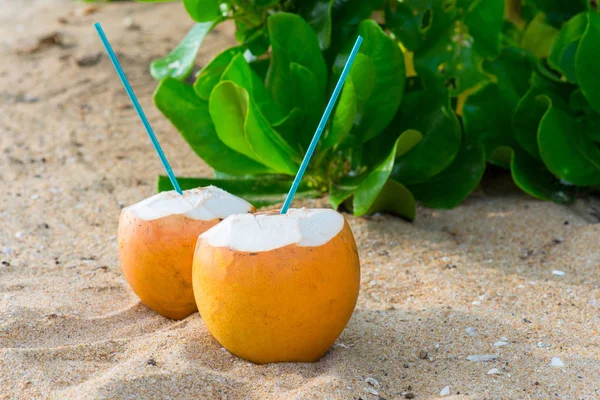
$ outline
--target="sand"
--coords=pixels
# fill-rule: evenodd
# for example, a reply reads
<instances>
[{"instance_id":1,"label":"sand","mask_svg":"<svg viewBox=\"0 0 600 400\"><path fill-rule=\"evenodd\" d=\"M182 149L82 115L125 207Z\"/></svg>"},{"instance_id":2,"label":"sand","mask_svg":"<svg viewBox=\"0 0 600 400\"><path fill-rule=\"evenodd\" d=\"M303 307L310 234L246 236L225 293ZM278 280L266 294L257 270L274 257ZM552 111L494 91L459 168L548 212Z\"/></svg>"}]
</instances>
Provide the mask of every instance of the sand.
<instances>
[{"instance_id":1,"label":"sand","mask_svg":"<svg viewBox=\"0 0 600 400\"><path fill-rule=\"evenodd\" d=\"M198 313L178 323L161 317L140 303L124 281L117 258L116 233L120 208L155 194L155 180L162 168L123 90L91 27L95 20L102 22L178 176L209 176L211 170L199 160L152 104L151 95L155 85L148 73L149 61L171 49L191 25L180 4L116 4L94 8L80 3L55 0L3 1L0 13L0 397L14 399L45 398L70 399L168 399L368 399L436 398L511 399L541 398L600 399L600 355L598 330L600 313L600 201L584 197L571 207L539 202L516 191L503 177L486 181L486 187L453 211L419 210L415 224L387 216L348 218L357 239L362 261L362 288L354 316L334 347L317 363L256 366L229 354L211 337ZM199 58L200 65L233 40L231 27L222 27L206 41ZM496 355L490 362L469 361L473 355ZM59 34L36 47L36 38ZM325 205L324 198L296 205Z\"/></svg>"}]
</instances>

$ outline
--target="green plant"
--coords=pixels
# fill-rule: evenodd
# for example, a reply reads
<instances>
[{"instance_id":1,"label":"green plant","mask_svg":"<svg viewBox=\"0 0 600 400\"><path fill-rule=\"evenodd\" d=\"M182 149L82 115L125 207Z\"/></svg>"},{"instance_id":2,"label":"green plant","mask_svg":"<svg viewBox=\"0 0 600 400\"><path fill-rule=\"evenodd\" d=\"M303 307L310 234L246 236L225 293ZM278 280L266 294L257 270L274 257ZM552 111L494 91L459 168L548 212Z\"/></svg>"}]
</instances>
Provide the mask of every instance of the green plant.
<instances>
[{"instance_id":1,"label":"green plant","mask_svg":"<svg viewBox=\"0 0 600 400\"><path fill-rule=\"evenodd\" d=\"M215 184L261 205L282 202L357 34L366 38L299 192L300 196L316 196L329 192L332 206L344 206L358 216L383 210L413 220L416 200L429 207L451 208L463 201L478 185L488 162L510 169L514 182L524 191L540 199L571 202L576 190L600 185L600 66L600 20L595 1L530 0L526 1L477 0L183 0L187 11L197 23L174 52L152 63L151 72L160 82L154 97L157 107L175 126L198 155L215 170L215 179L183 179L182 187ZM223 51L197 74L194 85L186 83L202 40L214 26L225 20L234 20L239 45ZM171 189L166 179L159 178L159 190Z\"/></svg>"}]
</instances>

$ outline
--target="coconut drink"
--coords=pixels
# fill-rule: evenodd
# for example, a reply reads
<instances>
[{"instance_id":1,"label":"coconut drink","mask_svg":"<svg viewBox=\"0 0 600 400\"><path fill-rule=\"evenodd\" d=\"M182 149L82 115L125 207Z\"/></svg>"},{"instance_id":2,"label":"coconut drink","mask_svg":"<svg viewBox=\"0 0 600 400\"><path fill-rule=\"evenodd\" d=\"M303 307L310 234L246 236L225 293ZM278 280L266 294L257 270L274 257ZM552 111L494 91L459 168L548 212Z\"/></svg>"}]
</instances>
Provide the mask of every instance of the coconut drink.
<instances>
[{"instance_id":1,"label":"coconut drink","mask_svg":"<svg viewBox=\"0 0 600 400\"><path fill-rule=\"evenodd\" d=\"M250 203L213 186L184 191L182 195L174 191L163 192L123 209L120 216L118 236L119 256L125 278L135 293L143 303L163 316L173 319L183 319L197 310L192 289L192 265L197 237L229 215L252 212L254 208Z\"/></svg>"},{"instance_id":2,"label":"coconut drink","mask_svg":"<svg viewBox=\"0 0 600 400\"><path fill-rule=\"evenodd\" d=\"M360 266L356 243L348 223L342 215L331 209L290 209L291 202L303 176L363 40L359 35L351 52L293 182L280 212L255 215L232 215L199 237L193 264L193 287L198 309L210 332L231 353L258 364L277 362L314 362L320 359L337 339L350 319L357 301L360 283Z\"/></svg>"},{"instance_id":3,"label":"coconut drink","mask_svg":"<svg viewBox=\"0 0 600 400\"><path fill-rule=\"evenodd\" d=\"M285 214L232 215L199 237L193 264L193 287L198 309L208 329L221 345L233 354L258 364L277 362L314 362L321 358L339 336L349 321L357 301L360 282L360 270L358 252L351 229L341 214L329 209L291 209Z\"/></svg>"}]
</instances>

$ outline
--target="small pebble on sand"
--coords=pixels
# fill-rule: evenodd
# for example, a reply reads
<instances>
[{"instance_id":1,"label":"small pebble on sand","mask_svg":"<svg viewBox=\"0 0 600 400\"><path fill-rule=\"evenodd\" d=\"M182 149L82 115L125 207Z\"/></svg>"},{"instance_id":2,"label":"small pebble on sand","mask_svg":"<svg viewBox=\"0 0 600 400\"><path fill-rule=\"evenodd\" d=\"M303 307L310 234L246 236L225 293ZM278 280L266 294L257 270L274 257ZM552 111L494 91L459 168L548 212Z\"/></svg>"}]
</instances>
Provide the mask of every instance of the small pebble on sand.
<instances>
[{"instance_id":1,"label":"small pebble on sand","mask_svg":"<svg viewBox=\"0 0 600 400\"><path fill-rule=\"evenodd\" d=\"M141 28L140 27L134 20L131 16L126 16L123 22L126 29L131 30L138 30Z\"/></svg>"},{"instance_id":2,"label":"small pebble on sand","mask_svg":"<svg viewBox=\"0 0 600 400\"><path fill-rule=\"evenodd\" d=\"M4 247L2 251L6 254L9 255L13 253L13 250L12 249L8 247Z\"/></svg>"},{"instance_id":3,"label":"small pebble on sand","mask_svg":"<svg viewBox=\"0 0 600 400\"><path fill-rule=\"evenodd\" d=\"M493 368L491 369L486 373L489 375L500 375L502 374L500 370L497 368Z\"/></svg>"},{"instance_id":4,"label":"small pebble on sand","mask_svg":"<svg viewBox=\"0 0 600 400\"><path fill-rule=\"evenodd\" d=\"M564 276L566 273L564 271L558 270L553 270L552 273L553 275L558 276Z\"/></svg>"},{"instance_id":5,"label":"small pebble on sand","mask_svg":"<svg viewBox=\"0 0 600 400\"><path fill-rule=\"evenodd\" d=\"M549 348L550 346L551 345L543 342L538 342L537 345L537 347L542 348Z\"/></svg>"},{"instance_id":6,"label":"small pebble on sand","mask_svg":"<svg viewBox=\"0 0 600 400\"><path fill-rule=\"evenodd\" d=\"M508 345L509 344L505 341L501 341L503 340L499 341L495 343L494 344L495 347L500 347Z\"/></svg>"},{"instance_id":7,"label":"small pebble on sand","mask_svg":"<svg viewBox=\"0 0 600 400\"><path fill-rule=\"evenodd\" d=\"M470 336L476 336L477 334L474 328L472 327L468 327L465 329L465 333Z\"/></svg>"},{"instance_id":8,"label":"small pebble on sand","mask_svg":"<svg viewBox=\"0 0 600 400\"><path fill-rule=\"evenodd\" d=\"M440 392L440 396L448 396L450 394L450 390L449 386L447 386L443 388Z\"/></svg>"},{"instance_id":9,"label":"small pebble on sand","mask_svg":"<svg viewBox=\"0 0 600 400\"><path fill-rule=\"evenodd\" d=\"M550 365L554 367L563 367L565 366L561 359L557 357L553 357L551 360L551 364Z\"/></svg>"},{"instance_id":10,"label":"small pebble on sand","mask_svg":"<svg viewBox=\"0 0 600 400\"><path fill-rule=\"evenodd\" d=\"M18 239L22 239L24 236L24 232L20 231L19 231L15 233L15 237Z\"/></svg>"}]
</instances>

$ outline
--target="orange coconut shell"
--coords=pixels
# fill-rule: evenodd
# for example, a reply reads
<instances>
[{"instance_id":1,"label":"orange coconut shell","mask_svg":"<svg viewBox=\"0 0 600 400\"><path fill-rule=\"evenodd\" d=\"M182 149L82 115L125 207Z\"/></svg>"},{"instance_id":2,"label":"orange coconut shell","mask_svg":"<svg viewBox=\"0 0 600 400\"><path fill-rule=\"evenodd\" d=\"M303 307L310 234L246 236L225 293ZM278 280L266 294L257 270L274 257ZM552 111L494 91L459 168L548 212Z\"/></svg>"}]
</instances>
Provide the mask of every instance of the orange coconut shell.
<instances>
[{"instance_id":1,"label":"orange coconut shell","mask_svg":"<svg viewBox=\"0 0 600 400\"><path fill-rule=\"evenodd\" d=\"M209 330L222 346L233 354L258 364L277 362L314 362L320 359L340 335L352 315L358 296L360 281L360 266L356 244L349 226L346 221L342 230L326 244L316 247L303 247L291 245L265 252L242 252L223 247L212 247L203 238L199 239L193 265L193 283L195 296L199 311Z\"/></svg>"},{"instance_id":2,"label":"orange coconut shell","mask_svg":"<svg viewBox=\"0 0 600 400\"><path fill-rule=\"evenodd\" d=\"M135 293L143 303L163 316L172 319L183 319L197 310L192 287L192 265L196 243L199 235L218 223L219 218L206 221L193 219L180 215L173 215L153 220L141 220L125 208L121 214L118 235L119 254L121 265L125 278Z\"/></svg>"}]
</instances>

